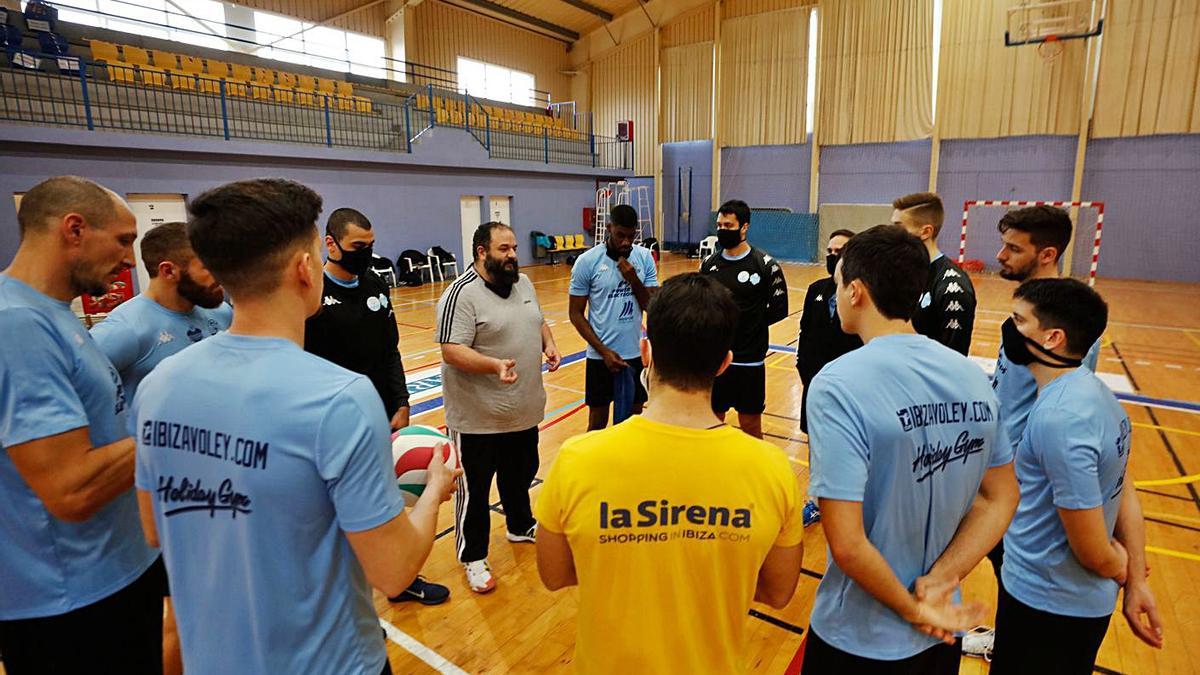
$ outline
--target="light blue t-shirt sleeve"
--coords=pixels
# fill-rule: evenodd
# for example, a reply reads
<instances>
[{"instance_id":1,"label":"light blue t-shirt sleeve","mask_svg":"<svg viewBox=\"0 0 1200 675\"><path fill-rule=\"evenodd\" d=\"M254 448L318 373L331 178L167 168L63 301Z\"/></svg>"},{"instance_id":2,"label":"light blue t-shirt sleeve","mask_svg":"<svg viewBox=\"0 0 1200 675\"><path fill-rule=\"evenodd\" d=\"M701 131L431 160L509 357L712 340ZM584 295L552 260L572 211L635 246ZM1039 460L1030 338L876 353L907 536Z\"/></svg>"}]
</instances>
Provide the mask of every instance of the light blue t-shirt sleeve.
<instances>
[{"instance_id":1,"label":"light blue t-shirt sleeve","mask_svg":"<svg viewBox=\"0 0 1200 675\"><path fill-rule=\"evenodd\" d=\"M644 263L643 270L643 285L648 288L660 286L657 275L657 269L654 263L653 255L646 249L642 249L647 252L641 257Z\"/></svg>"},{"instance_id":2,"label":"light blue t-shirt sleeve","mask_svg":"<svg viewBox=\"0 0 1200 675\"><path fill-rule=\"evenodd\" d=\"M144 444L138 419L144 392L147 388L143 386L138 388L131 405L128 417L131 434L135 441L135 488L152 492L158 487L152 484L151 473L148 461L147 451ZM143 383L149 382L149 378Z\"/></svg>"},{"instance_id":3,"label":"light blue t-shirt sleeve","mask_svg":"<svg viewBox=\"0 0 1200 675\"><path fill-rule=\"evenodd\" d=\"M217 308L210 310L213 317L219 322L221 330L227 330L231 325L233 317L233 307L227 302L222 302Z\"/></svg>"},{"instance_id":4,"label":"light blue t-shirt sleeve","mask_svg":"<svg viewBox=\"0 0 1200 675\"><path fill-rule=\"evenodd\" d=\"M15 308L0 312L0 356L0 446L8 447L90 426L86 410L72 383L70 353L47 318L41 316L33 309Z\"/></svg>"},{"instance_id":5,"label":"light blue t-shirt sleeve","mask_svg":"<svg viewBox=\"0 0 1200 675\"><path fill-rule=\"evenodd\" d=\"M1056 411L1053 416L1041 415L1031 419L1029 425L1030 445L1040 458L1050 484L1054 506L1060 508L1078 510L1094 508L1103 505L1103 499L1099 475L1099 465L1101 452L1099 435L1083 420L1070 412Z\"/></svg>"},{"instance_id":6,"label":"light blue t-shirt sleeve","mask_svg":"<svg viewBox=\"0 0 1200 675\"><path fill-rule=\"evenodd\" d=\"M590 282L593 271L593 265L589 263L593 258L586 255L580 257L573 266L570 279L569 290L569 295L574 296L590 296Z\"/></svg>"},{"instance_id":7,"label":"light blue t-shirt sleeve","mask_svg":"<svg viewBox=\"0 0 1200 675\"><path fill-rule=\"evenodd\" d=\"M122 319L110 316L93 327L90 332L93 338L118 371L124 376L137 361L141 352L139 341L139 332L126 324Z\"/></svg>"},{"instance_id":8,"label":"light blue t-shirt sleeve","mask_svg":"<svg viewBox=\"0 0 1200 675\"><path fill-rule=\"evenodd\" d=\"M1098 364L1099 355L1101 347L1101 340L1098 339L1091 347L1083 359L1083 366L1095 374Z\"/></svg>"},{"instance_id":9,"label":"light blue t-shirt sleeve","mask_svg":"<svg viewBox=\"0 0 1200 675\"><path fill-rule=\"evenodd\" d=\"M391 462L390 427L380 398L367 378L359 377L335 396L321 423L315 454L318 472L326 484L341 529L348 532L365 531L382 525L402 512L404 503L396 483Z\"/></svg>"},{"instance_id":10,"label":"light blue t-shirt sleeve","mask_svg":"<svg viewBox=\"0 0 1200 675\"><path fill-rule=\"evenodd\" d=\"M866 431L861 422L862 416L852 398L834 381L819 375L814 380L808 397L809 441L811 463L809 493L816 497L861 502L864 498L868 477L869 449Z\"/></svg>"},{"instance_id":11,"label":"light blue t-shirt sleeve","mask_svg":"<svg viewBox=\"0 0 1200 675\"><path fill-rule=\"evenodd\" d=\"M997 422L996 430L988 465L989 469L1012 463L1015 458L1015 449L1004 424ZM995 421L1000 419L999 401L990 402Z\"/></svg>"}]
</instances>

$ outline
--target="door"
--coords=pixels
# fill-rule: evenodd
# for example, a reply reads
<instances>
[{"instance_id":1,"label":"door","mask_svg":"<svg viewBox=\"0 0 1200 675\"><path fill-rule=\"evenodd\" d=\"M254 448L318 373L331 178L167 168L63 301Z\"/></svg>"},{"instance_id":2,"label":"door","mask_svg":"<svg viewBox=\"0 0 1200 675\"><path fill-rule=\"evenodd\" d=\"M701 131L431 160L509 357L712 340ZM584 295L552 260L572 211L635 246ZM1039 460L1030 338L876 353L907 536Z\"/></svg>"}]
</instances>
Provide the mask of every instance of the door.
<instances>
[{"instance_id":1,"label":"door","mask_svg":"<svg viewBox=\"0 0 1200 675\"><path fill-rule=\"evenodd\" d=\"M468 266L472 265L474 261L474 252L472 246L474 232L483 221L482 216L482 196L468 196L464 195L460 199L460 209L462 241L462 254L460 258L460 270L465 272Z\"/></svg>"},{"instance_id":2,"label":"door","mask_svg":"<svg viewBox=\"0 0 1200 675\"><path fill-rule=\"evenodd\" d=\"M510 210L511 196L491 196L489 199L489 220L511 226Z\"/></svg>"},{"instance_id":3,"label":"door","mask_svg":"<svg viewBox=\"0 0 1200 675\"><path fill-rule=\"evenodd\" d=\"M167 222L187 222L186 196L182 194L126 194L126 200L137 221L138 241L152 228ZM138 259L139 247L135 244L136 275L138 292L146 291L149 284L149 277L144 265Z\"/></svg>"}]
</instances>

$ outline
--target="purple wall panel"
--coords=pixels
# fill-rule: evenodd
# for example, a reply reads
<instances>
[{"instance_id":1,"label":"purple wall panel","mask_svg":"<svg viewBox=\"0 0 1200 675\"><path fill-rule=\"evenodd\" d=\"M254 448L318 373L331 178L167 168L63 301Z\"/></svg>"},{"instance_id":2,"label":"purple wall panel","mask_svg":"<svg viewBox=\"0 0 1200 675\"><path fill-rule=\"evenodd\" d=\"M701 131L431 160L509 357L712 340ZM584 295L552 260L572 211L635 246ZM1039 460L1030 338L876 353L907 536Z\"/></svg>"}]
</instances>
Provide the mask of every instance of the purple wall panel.
<instances>
[{"instance_id":1,"label":"purple wall panel","mask_svg":"<svg viewBox=\"0 0 1200 675\"><path fill-rule=\"evenodd\" d=\"M663 190L664 238L666 242L698 243L707 233L708 216L711 211L712 177L712 141L690 141L686 142L669 143L663 144ZM689 168L691 181L690 218L690 230L686 219L689 209L687 194L689 178ZM678 200L682 184L683 201Z\"/></svg>"},{"instance_id":2,"label":"purple wall panel","mask_svg":"<svg viewBox=\"0 0 1200 675\"><path fill-rule=\"evenodd\" d=\"M1076 138L1063 136L1041 136L970 140L948 140L941 143L938 186L946 208L946 218L939 241L940 248L953 258L958 255L963 202L968 199L991 199L1070 200ZM992 266L1000 245L1000 238L995 226L999 216L989 212L977 218L972 214L966 258L979 259Z\"/></svg>"},{"instance_id":3,"label":"purple wall panel","mask_svg":"<svg viewBox=\"0 0 1200 675\"><path fill-rule=\"evenodd\" d=\"M1200 282L1200 157L1200 135L1092 140L1089 145L1084 174L1083 199L1105 201L1105 221L1098 274L1103 277Z\"/></svg>"},{"instance_id":4,"label":"purple wall panel","mask_svg":"<svg viewBox=\"0 0 1200 675\"><path fill-rule=\"evenodd\" d=\"M459 202L461 195L489 195L512 195L511 216L518 238L521 263L531 263L529 232L536 229L551 234L580 233L582 208L594 204L595 178L582 176L501 172L464 168L459 170L415 167L213 155L184 156L176 153L26 145L24 149L0 151L0 196L25 191L44 178L69 172L93 179L120 193L180 193L192 196L223 182L265 176L285 177L308 185L324 197L324 215L341 206L354 207L368 216L376 227L378 252L393 259L405 248L423 250L437 244L457 253L461 246ZM7 265L18 244L15 214L10 202L0 208L0 261Z\"/></svg>"},{"instance_id":5,"label":"purple wall panel","mask_svg":"<svg viewBox=\"0 0 1200 675\"><path fill-rule=\"evenodd\" d=\"M926 140L908 142L834 146L821 147L819 198L820 203L857 203L880 204L891 203L896 197L928 189L931 141Z\"/></svg>"},{"instance_id":6,"label":"purple wall panel","mask_svg":"<svg viewBox=\"0 0 1200 675\"><path fill-rule=\"evenodd\" d=\"M798 213L809 213L810 157L811 144L797 144L722 148L721 163L721 190L723 199L737 198L747 202L754 208L783 207Z\"/></svg>"}]
</instances>

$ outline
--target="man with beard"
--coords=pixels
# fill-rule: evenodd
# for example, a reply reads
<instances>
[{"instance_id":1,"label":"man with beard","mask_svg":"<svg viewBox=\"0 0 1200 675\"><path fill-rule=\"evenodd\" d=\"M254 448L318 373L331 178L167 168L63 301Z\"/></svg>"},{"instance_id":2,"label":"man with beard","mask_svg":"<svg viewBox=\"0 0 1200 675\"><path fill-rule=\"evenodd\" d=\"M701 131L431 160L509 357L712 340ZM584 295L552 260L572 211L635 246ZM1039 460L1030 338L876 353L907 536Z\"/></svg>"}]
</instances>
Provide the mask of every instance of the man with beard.
<instances>
[{"instance_id":1,"label":"man with beard","mask_svg":"<svg viewBox=\"0 0 1200 675\"><path fill-rule=\"evenodd\" d=\"M723 422L730 407L738 412L739 425L743 431L758 438L762 438L761 418L765 408L765 360L769 344L769 327L788 316L788 298L786 282L780 266L769 254L749 244L747 239L752 209L742 200L729 200L718 209L717 235L721 250L701 263L700 273L709 275L730 290L739 311L732 350L733 362L714 382L712 398L713 411Z\"/></svg>"},{"instance_id":2,"label":"man with beard","mask_svg":"<svg viewBox=\"0 0 1200 675\"><path fill-rule=\"evenodd\" d=\"M84 672L159 673L162 667L163 570L157 553L142 536L134 492L134 440L129 437L127 399L118 373L70 309L70 302L83 293L104 294L120 273L134 266L133 244L137 237L136 219L120 197L91 181L67 175L46 180L26 192L19 210L20 246L10 266L0 276L0 472L0 518L4 531L0 561L0 648L7 674Z\"/></svg>"},{"instance_id":3,"label":"man with beard","mask_svg":"<svg viewBox=\"0 0 1200 675\"><path fill-rule=\"evenodd\" d=\"M656 267L650 250L634 245L638 224L636 211L630 205L618 205L612 209L606 240L603 246L595 246L576 260L571 273L569 315L572 324L588 344L585 389L589 415L588 432L603 428L608 424L610 402L619 401L613 412L613 423L619 423L632 414L640 414L646 399L646 392L639 380L643 366L640 356L641 316L648 307L653 288L658 286ZM631 406L622 410L621 397L613 396L622 377L624 386L632 390Z\"/></svg>"},{"instance_id":4,"label":"man with beard","mask_svg":"<svg viewBox=\"0 0 1200 675\"><path fill-rule=\"evenodd\" d=\"M322 309L306 322L304 348L309 352L369 378L382 401L393 432L409 425L409 395L399 348L399 336L388 285L371 270L375 237L371 223L363 213L350 208L341 208L332 212L327 223L324 240L327 256L325 264ZM388 599L393 602L416 601L426 605L439 605L449 599L449 588L417 578L402 594Z\"/></svg>"},{"instance_id":5,"label":"man with beard","mask_svg":"<svg viewBox=\"0 0 1200 675\"><path fill-rule=\"evenodd\" d=\"M140 247L142 261L150 278L149 287L137 296L119 306L90 331L94 339L120 373L128 401L132 400L142 379L164 359L201 340L228 328L232 320L232 308L224 302L224 291L193 251L187 235L185 222L171 222L153 228L143 237Z\"/></svg>"},{"instance_id":6,"label":"man with beard","mask_svg":"<svg viewBox=\"0 0 1200 675\"><path fill-rule=\"evenodd\" d=\"M118 370L128 401L132 401L140 381L164 359L203 339L229 327L232 319L232 308L224 302L223 290L193 251L183 222L172 222L155 227L144 236L140 245L141 257L150 278L149 288L118 307L91 330L92 337ZM167 591L164 642L164 672L170 674L183 672L173 612Z\"/></svg>"},{"instance_id":7,"label":"man with beard","mask_svg":"<svg viewBox=\"0 0 1200 675\"><path fill-rule=\"evenodd\" d=\"M998 223L1003 245L996 257L1001 266L1000 277L1021 283L1031 279L1054 279L1059 277L1059 259L1071 241L1073 226L1067 211L1054 207L1042 205L1013 210L1005 214ZM1162 644L1154 631L1146 629L1139 617L1145 613L1156 628L1159 624L1155 601L1146 580L1144 545L1144 525L1138 500L1133 498L1124 503L1117 536L1129 552L1129 570L1124 601L1124 614L1139 637L1154 647ZM1000 403L999 419L1015 449L1023 437L1029 413L1038 397L1038 385L1031 371L1012 362L1001 345L991 383ZM963 652L970 656L991 657L996 633L979 626L963 638ZM987 554L998 581L1001 577L1004 549L1003 539ZM1096 369L1101 342L1096 338L1082 360L1082 365L1093 373Z\"/></svg>"},{"instance_id":8,"label":"man with beard","mask_svg":"<svg viewBox=\"0 0 1200 675\"><path fill-rule=\"evenodd\" d=\"M561 359L552 334L544 319L532 281L519 272L516 237L510 227L497 221L479 225L472 238L474 264L445 289L438 303L435 341L441 346L443 385L447 428L460 451L464 473L456 497L456 551L472 590L483 594L496 586L487 561L490 526L489 496L494 474L507 525L507 540L516 543L535 543L536 529L528 492L539 466L538 425L543 419L546 397L542 383L541 364L543 355L551 372L557 369Z\"/></svg>"}]
</instances>

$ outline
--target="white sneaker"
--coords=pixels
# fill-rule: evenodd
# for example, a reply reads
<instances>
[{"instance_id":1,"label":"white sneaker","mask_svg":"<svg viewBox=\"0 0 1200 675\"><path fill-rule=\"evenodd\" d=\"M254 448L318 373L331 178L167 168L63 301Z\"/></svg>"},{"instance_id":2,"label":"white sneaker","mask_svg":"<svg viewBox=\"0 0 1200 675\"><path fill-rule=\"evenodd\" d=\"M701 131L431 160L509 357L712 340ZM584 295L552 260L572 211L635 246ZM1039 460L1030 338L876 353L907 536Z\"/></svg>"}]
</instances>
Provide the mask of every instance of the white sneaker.
<instances>
[{"instance_id":1,"label":"white sneaker","mask_svg":"<svg viewBox=\"0 0 1200 675\"><path fill-rule=\"evenodd\" d=\"M509 542L516 543L535 543L537 526L536 524L523 534L514 534L510 532L506 532L506 538Z\"/></svg>"},{"instance_id":2,"label":"white sneaker","mask_svg":"<svg viewBox=\"0 0 1200 675\"><path fill-rule=\"evenodd\" d=\"M962 653L967 656L983 658L990 663L994 644L995 634L994 630L985 626L977 626L969 631L963 636L962 647Z\"/></svg>"},{"instance_id":3,"label":"white sneaker","mask_svg":"<svg viewBox=\"0 0 1200 675\"><path fill-rule=\"evenodd\" d=\"M464 567L468 583L472 591L479 593L487 593L495 589L496 585L495 581L490 571L490 567L486 559L464 563Z\"/></svg>"}]
</instances>

